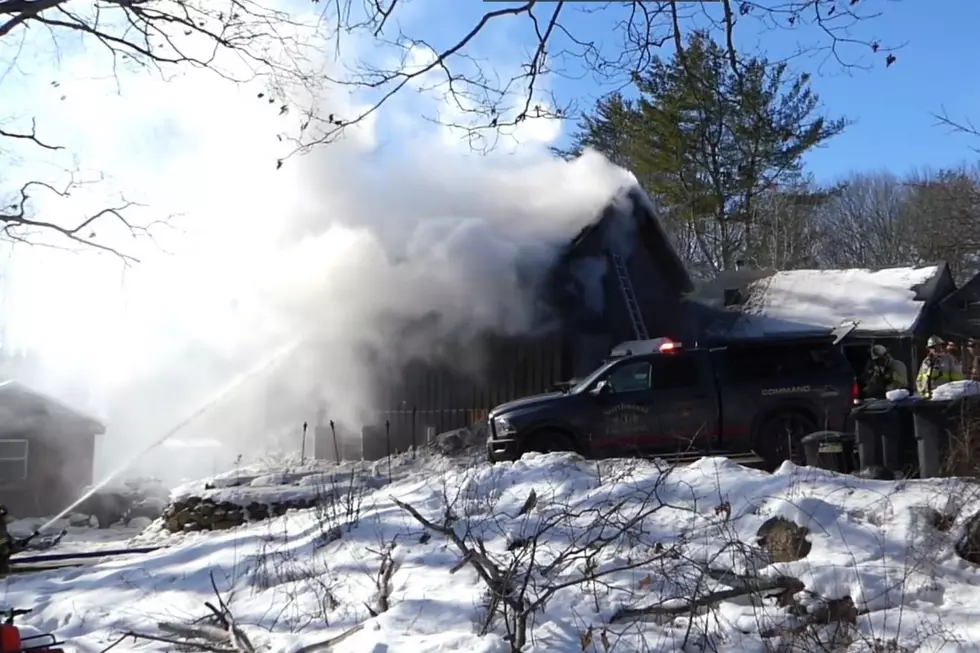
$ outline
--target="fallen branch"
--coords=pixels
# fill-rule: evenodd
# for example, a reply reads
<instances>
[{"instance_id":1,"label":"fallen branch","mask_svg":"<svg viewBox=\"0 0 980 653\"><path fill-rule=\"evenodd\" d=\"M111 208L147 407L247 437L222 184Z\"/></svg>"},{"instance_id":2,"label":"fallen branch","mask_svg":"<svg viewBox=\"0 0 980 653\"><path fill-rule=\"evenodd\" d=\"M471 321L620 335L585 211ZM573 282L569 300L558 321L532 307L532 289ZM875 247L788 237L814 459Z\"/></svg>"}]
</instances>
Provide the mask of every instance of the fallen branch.
<instances>
[{"instance_id":1,"label":"fallen branch","mask_svg":"<svg viewBox=\"0 0 980 653\"><path fill-rule=\"evenodd\" d=\"M244 653L255 653L255 649L248 637L237 625L231 612L222 598L218 589L212 572L210 579L212 588L218 601L218 608L207 602L204 604L209 608L226 631L229 639L235 649Z\"/></svg>"},{"instance_id":2,"label":"fallen branch","mask_svg":"<svg viewBox=\"0 0 980 653\"><path fill-rule=\"evenodd\" d=\"M747 577L739 577L741 586L733 588L711 592L693 600L677 605L666 605L662 603L636 608L624 608L613 615L610 620L611 624L621 623L627 621L640 620L646 617L675 616L690 613L700 608L708 607L721 602L744 596L773 590L794 591L801 591L805 586L798 579L782 576L769 579L763 578L751 579Z\"/></svg>"},{"instance_id":3,"label":"fallen branch","mask_svg":"<svg viewBox=\"0 0 980 653\"><path fill-rule=\"evenodd\" d=\"M161 630L179 637L204 639L212 642L216 644L222 644L231 646L231 642L227 632L217 627L206 624L184 624L165 622L158 622L157 627Z\"/></svg>"},{"instance_id":4,"label":"fallen branch","mask_svg":"<svg viewBox=\"0 0 980 653\"><path fill-rule=\"evenodd\" d=\"M361 623L334 637L302 647L294 653L316 653L320 651L324 651L342 642L363 629L365 624Z\"/></svg>"},{"instance_id":5,"label":"fallen branch","mask_svg":"<svg viewBox=\"0 0 980 653\"><path fill-rule=\"evenodd\" d=\"M214 653L237 653L235 648L227 647L221 647L201 642L190 642L182 640L132 631L125 632L125 637L131 637L137 640L140 639L144 640L170 644L179 647L188 647L203 651Z\"/></svg>"}]
</instances>

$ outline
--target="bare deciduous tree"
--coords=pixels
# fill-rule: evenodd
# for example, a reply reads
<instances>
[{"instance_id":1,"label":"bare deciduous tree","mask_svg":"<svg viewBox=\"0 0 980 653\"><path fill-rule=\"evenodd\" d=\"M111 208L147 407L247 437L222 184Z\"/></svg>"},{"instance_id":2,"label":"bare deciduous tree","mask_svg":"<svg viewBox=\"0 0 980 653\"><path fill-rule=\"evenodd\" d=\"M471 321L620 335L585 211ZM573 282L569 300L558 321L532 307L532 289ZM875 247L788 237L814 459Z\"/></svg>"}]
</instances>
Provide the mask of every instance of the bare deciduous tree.
<instances>
[{"instance_id":1,"label":"bare deciduous tree","mask_svg":"<svg viewBox=\"0 0 980 653\"><path fill-rule=\"evenodd\" d=\"M805 181L793 186L770 189L756 196L750 223L752 229L746 236L745 258L748 263L756 267L783 270L817 267L818 263L818 253L822 234L815 215L831 196Z\"/></svg>"},{"instance_id":2,"label":"bare deciduous tree","mask_svg":"<svg viewBox=\"0 0 980 653\"><path fill-rule=\"evenodd\" d=\"M976 253L980 248L980 169L963 167L955 170L925 171L901 177L888 173L852 175L831 191L829 200L820 207L817 217L821 233L818 259L822 265L834 267L856 267L875 268L923 264L946 261L958 281L964 281L980 271L980 262Z\"/></svg>"},{"instance_id":3,"label":"bare deciduous tree","mask_svg":"<svg viewBox=\"0 0 980 653\"><path fill-rule=\"evenodd\" d=\"M49 38L52 46L60 49L72 36L81 38L83 44L97 46L106 57L112 74L124 67L158 73L164 81L183 68L207 69L232 82L262 80L267 84L269 101L284 104L285 89L300 84L309 85L314 79L305 53L304 26L286 13L249 0L215 3L204 0L106 0L98 2L69 2L65 0L0 0L0 36L5 44L28 38ZM139 223L128 216L135 203L124 200L79 217L71 224L55 223L36 216L38 199L44 194L65 199L87 182L73 173L65 183L33 178L11 183L0 207L0 232L12 241L29 242L39 230L56 233L78 244L114 253L127 262L136 259L99 240L95 225L112 220L133 235L148 234L153 224ZM8 143L33 146L39 154L64 149L42 137L35 118L27 125L5 125L0 131L0 137ZM10 156L0 153L7 168L12 167ZM15 48L13 57L21 52Z\"/></svg>"},{"instance_id":4,"label":"bare deciduous tree","mask_svg":"<svg viewBox=\"0 0 980 653\"><path fill-rule=\"evenodd\" d=\"M905 209L907 191L901 180L892 174L858 174L849 179L835 190L820 211L821 222L822 262L831 267L855 267L870 268L905 265L918 260L914 239L914 228Z\"/></svg>"},{"instance_id":5,"label":"bare deciduous tree","mask_svg":"<svg viewBox=\"0 0 980 653\"><path fill-rule=\"evenodd\" d=\"M928 171L910 176L906 182L909 194L907 204L908 218L915 231L915 243L920 258L929 261L943 260L948 263L953 274L961 282L980 272L980 169L975 166L950 170Z\"/></svg>"}]
</instances>

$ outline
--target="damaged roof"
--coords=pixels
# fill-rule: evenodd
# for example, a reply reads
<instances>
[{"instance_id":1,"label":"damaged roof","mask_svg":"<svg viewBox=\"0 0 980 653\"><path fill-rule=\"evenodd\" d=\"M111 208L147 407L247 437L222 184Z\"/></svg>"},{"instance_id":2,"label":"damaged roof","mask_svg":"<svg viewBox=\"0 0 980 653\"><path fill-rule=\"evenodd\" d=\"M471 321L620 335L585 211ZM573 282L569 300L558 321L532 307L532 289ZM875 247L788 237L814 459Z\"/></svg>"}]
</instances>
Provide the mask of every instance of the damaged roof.
<instances>
[{"instance_id":1,"label":"damaged roof","mask_svg":"<svg viewBox=\"0 0 980 653\"><path fill-rule=\"evenodd\" d=\"M923 322L925 312L955 287L947 265L943 263L930 266L880 269L801 270L768 272L760 276L742 275L744 286L724 287L727 300L719 302L717 297L694 297L716 309L716 321L707 328L710 334L744 338L827 333L846 323L856 323L854 335L888 337L915 333Z\"/></svg>"},{"instance_id":2,"label":"damaged roof","mask_svg":"<svg viewBox=\"0 0 980 653\"><path fill-rule=\"evenodd\" d=\"M639 229L638 234L640 242L650 253L672 287L682 293L690 292L694 287L693 281L683 261L673 246L657 214L657 210L652 199L638 183L623 187L613 196L597 219L581 230L570 243L565 253L565 257L571 257L594 235L601 231L602 224L614 221L617 213L629 212Z\"/></svg>"}]
</instances>

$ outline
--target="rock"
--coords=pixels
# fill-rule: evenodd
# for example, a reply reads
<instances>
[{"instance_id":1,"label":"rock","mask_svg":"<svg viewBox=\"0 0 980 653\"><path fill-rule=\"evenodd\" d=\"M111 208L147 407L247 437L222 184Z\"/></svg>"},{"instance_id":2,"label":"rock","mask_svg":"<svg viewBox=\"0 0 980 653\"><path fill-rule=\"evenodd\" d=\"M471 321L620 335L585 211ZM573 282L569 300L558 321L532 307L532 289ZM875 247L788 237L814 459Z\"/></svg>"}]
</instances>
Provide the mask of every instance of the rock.
<instances>
[{"instance_id":1,"label":"rock","mask_svg":"<svg viewBox=\"0 0 980 653\"><path fill-rule=\"evenodd\" d=\"M436 435L435 440L435 448L441 453L445 455L451 455L462 451L465 446L466 439L464 431L468 429L457 429L455 430L446 432Z\"/></svg>"},{"instance_id":2,"label":"rock","mask_svg":"<svg viewBox=\"0 0 980 653\"><path fill-rule=\"evenodd\" d=\"M964 526L964 534L955 547L956 553L963 559L974 564L980 565L980 511L970 517Z\"/></svg>"},{"instance_id":3,"label":"rock","mask_svg":"<svg viewBox=\"0 0 980 653\"><path fill-rule=\"evenodd\" d=\"M940 532L945 533L951 529L955 522L955 515L944 514L932 507L927 507L922 510L922 515L926 522L936 530Z\"/></svg>"},{"instance_id":4,"label":"rock","mask_svg":"<svg viewBox=\"0 0 980 653\"><path fill-rule=\"evenodd\" d=\"M830 624L840 622L852 625L856 625L859 612L850 596L845 596L837 599L828 599L824 603L817 606L811 613L810 622L816 624Z\"/></svg>"},{"instance_id":5,"label":"rock","mask_svg":"<svg viewBox=\"0 0 980 653\"><path fill-rule=\"evenodd\" d=\"M805 558L809 553L813 544L808 540L809 530L781 517L773 517L766 521L757 532L758 544L768 555L771 562L792 562Z\"/></svg>"},{"instance_id":6,"label":"rock","mask_svg":"<svg viewBox=\"0 0 980 653\"><path fill-rule=\"evenodd\" d=\"M91 526L91 516L83 513L71 513L68 518L69 525L75 527Z\"/></svg>"}]
</instances>

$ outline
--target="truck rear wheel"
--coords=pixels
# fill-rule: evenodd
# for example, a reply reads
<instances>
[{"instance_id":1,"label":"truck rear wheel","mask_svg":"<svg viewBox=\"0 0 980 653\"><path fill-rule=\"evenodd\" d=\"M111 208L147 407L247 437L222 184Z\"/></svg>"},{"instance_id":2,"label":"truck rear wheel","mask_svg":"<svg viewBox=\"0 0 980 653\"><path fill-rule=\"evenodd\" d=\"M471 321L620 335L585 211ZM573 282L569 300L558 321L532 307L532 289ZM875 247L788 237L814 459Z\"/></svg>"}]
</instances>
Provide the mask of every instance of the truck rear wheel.
<instances>
[{"instance_id":1,"label":"truck rear wheel","mask_svg":"<svg viewBox=\"0 0 980 653\"><path fill-rule=\"evenodd\" d=\"M767 471L774 471L785 461L789 460L796 464L804 464L804 457L801 442L803 437L817 430L816 424L810 417L803 413L792 411L778 413L769 417L762 423L756 438L757 453L765 460Z\"/></svg>"},{"instance_id":2,"label":"truck rear wheel","mask_svg":"<svg viewBox=\"0 0 980 653\"><path fill-rule=\"evenodd\" d=\"M522 449L522 453L533 452L541 453L564 452L575 452L576 448L571 438L565 434L558 431L553 431L547 430L534 433L530 435Z\"/></svg>"}]
</instances>

